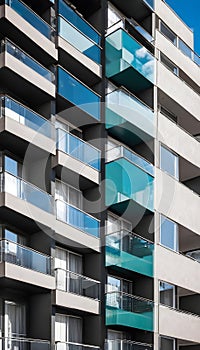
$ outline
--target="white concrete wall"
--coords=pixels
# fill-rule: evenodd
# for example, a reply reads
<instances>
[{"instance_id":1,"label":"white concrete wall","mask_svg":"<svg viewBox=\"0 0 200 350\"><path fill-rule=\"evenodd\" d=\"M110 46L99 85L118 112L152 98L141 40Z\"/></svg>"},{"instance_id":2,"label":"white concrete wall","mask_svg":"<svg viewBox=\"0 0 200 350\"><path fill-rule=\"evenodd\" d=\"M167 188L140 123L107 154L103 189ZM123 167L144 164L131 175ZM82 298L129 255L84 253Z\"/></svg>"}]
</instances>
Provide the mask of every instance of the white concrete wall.
<instances>
[{"instance_id":1,"label":"white concrete wall","mask_svg":"<svg viewBox=\"0 0 200 350\"><path fill-rule=\"evenodd\" d=\"M198 120L200 120L199 105L200 107L200 95L199 95L182 80L174 74L160 62L157 62L157 86L165 93L178 103Z\"/></svg>"},{"instance_id":2,"label":"white concrete wall","mask_svg":"<svg viewBox=\"0 0 200 350\"><path fill-rule=\"evenodd\" d=\"M193 49L193 33L190 29L181 19L163 0L155 0L155 11L158 16L167 24L169 28L183 40L189 47Z\"/></svg>"},{"instance_id":3,"label":"white concrete wall","mask_svg":"<svg viewBox=\"0 0 200 350\"><path fill-rule=\"evenodd\" d=\"M200 235L200 217L199 213L200 203L200 197L192 191L169 175L160 170L161 169L156 168L155 171L156 186L155 193L155 208L158 212L163 214L178 223L192 231Z\"/></svg>"},{"instance_id":4,"label":"white concrete wall","mask_svg":"<svg viewBox=\"0 0 200 350\"><path fill-rule=\"evenodd\" d=\"M165 281L170 283L197 293L200 293L200 283L199 285L200 277L200 263L182 255L172 251L160 245L155 245L155 252L157 263L154 267L154 276L159 280Z\"/></svg>"},{"instance_id":5,"label":"white concrete wall","mask_svg":"<svg viewBox=\"0 0 200 350\"><path fill-rule=\"evenodd\" d=\"M194 138L163 115L159 112L158 119L158 141L164 144L181 156L190 162L200 168L200 143Z\"/></svg>"},{"instance_id":6,"label":"white concrete wall","mask_svg":"<svg viewBox=\"0 0 200 350\"><path fill-rule=\"evenodd\" d=\"M199 333L200 326L200 317L185 313L174 310L160 304L159 309L159 332L161 335L170 336L170 337L185 340L191 341L195 342L200 343L200 331Z\"/></svg>"},{"instance_id":7,"label":"white concrete wall","mask_svg":"<svg viewBox=\"0 0 200 350\"><path fill-rule=\"evenodd\" d=\"M157 30L156 31L156 47L161 51L176 65L185 72L186 72L189 77L197 84L200 85L200 83L199 66L195 63L180 50L169 40Z\"/></svg>"}]
</instances>

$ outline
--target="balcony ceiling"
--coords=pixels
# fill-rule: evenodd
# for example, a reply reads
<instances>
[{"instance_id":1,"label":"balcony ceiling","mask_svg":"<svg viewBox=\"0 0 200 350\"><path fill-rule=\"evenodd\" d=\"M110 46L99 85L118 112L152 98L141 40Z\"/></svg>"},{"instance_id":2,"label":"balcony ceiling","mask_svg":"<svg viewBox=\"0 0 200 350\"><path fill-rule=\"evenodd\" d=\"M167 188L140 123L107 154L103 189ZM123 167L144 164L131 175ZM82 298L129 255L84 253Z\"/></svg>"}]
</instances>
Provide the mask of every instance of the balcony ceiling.
<instances>
[{"instance_id":1,"label":"balcony ceiling","mask_svg":"<svg viewBox=\"0 0 200 350\"><path fill-rule=\"evenodd\" d=\"M112 3L120 10L125 14L125 16L129 18L132 17L137 21L140 22L150 15L151 11L148 7L143 1L144 0L123 1L121 0L112 0Z\"/></svg>"}]
</instances>

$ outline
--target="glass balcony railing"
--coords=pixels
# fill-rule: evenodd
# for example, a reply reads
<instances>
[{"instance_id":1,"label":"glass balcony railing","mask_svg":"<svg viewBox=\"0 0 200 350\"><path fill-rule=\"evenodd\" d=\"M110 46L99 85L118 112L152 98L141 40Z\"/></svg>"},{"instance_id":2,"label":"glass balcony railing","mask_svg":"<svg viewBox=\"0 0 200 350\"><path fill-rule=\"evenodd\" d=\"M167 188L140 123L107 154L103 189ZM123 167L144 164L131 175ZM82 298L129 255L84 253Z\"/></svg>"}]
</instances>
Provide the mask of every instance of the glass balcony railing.
<instances>
[{"instance_id":1,"label":"glass balcony railing","mask_svg":"<svg viewBox=\"0 0 200 350\"><path fill-rule=\"evenodd\" d=\"M6 52L11 55L24 64L43 77L53 83L54 83L55 79L55 77L53 73L44 67L39 63L23 51L18 47L16 46L6 39L6 40L1 41L1 53L4 52Z\"/></svg>"},{"instance_id":2,"label":"glass balcony railing","mask_svg":"<svg viewBox=\"0 0 200 350\"><path fill-rule=\"evenodd\" d=\"M101 157L101 152L90 144L71 134L62 129L57 129L57 149L73 157L90 166L96 170L100 171Z\"/></svg>"},{"instance_id":3,"label":"glass balcony railing","mask_svg":"<svg viewBox=\"0 0 200 350\"><path fill-rule=\"evenodd\" d=\"M58 34L81 52L94 61L100 64L101 60L101 50L100 46L101 37L99 33L85 20L76 12L62 0L58 0L58 14L60 15L58 18Z\"/></svg>"},{"instance_id":4,"label":"glass balcony railing","mask_svg":"<svg viewBox=\"0 0 200 350\"><path fill-rule=\"evenodd\" d=\"M62 16L68 21L76 28L87 37L95 43L95 44L100 45L101 37L99 33L85 20L62 0L58 0L58 14Z\"/></svg>"},{"instance_id":5,"label":"glass balcony railing","mask_svg":"<svg viewBox=\"0 0 200 350\"><path fill-rule=\"evenodd\" d=\"M37 187L27 182L22 179L11 174L6 172L0 174L0 178L1 182L0 191L8 193L25 201L49 213L53 214L54 210L54 201L52 196L46 192L43 191Z\"/></svg>"},{"instance_id":6,"label":"glass balcony railing","mask_svg":"<svg viewBox=\"0 0 200 350\"><path fill-rule=\"evenodd\" d=\"M106 236L106 266L117 266L122 268L140 273L148 276L153 277L153 258L154 244L151 242L133 233L131 233L125 230L120 230L122 231L111 233Z\"/></svg>"},{"instance_id":7,"label":"glass balcony railing","mask_svg":"<svg viewBox=\"0 0 200 350\"><path fill-rule=\"evenodd\" d=\"M7 96L1 96L1 116L4 117L8 117L16 121L21 124L26 126L39 133L49 138L54 138L54 128L52 124L47 120L33 111Z\"/></svg>"},{"instance_id":8,"label":"glass balcony railing","mask_svg":"<svg viewBox=\"0 0 200 350\"><path fill-rule=\"evenodd\" d=\"M54 35L54 31L53 28L40 17L30 8L20 0L5 0L5 4L9 6L16 12L25 20L41 33L43 35L49 39L53 39Z\"/></svg>"},{"instance_id":9,"label":"glass balcony railing","mask_svg":"<svg viewBox=\"0 0 200 350\"><path fill-rule=\"evenodd\" d=\"M119 28L110 34L106 38L106 74L107 78L111 78L117 85L125 86L129 90L133 92L138 91L149 88L154 84L155 78L155 59L153 55L143 46L139 43L130 35L123 29Z\"/></svg>"},{"instance_id":10,"label":"glass balcony railing","mask_svg":"<svg viewBox=\"0 0 200 350\"><path fill-rule=\"evenodd\" d=\"M66 223L82 231L98 238L99 238L100 232L100 221L95 218L79 209L69 204L59 200L56 200L57 219Z\"/></svg>"},{"instance_id":11,"label":"glass balcony railing","mask_svg":"<svg viewBox=\"0 0 200 350\"><path fill-rule=\"evenodd\" d=\"M0 340L0 348L3 349L11 349L24 350L26 349L49 350L51 349L50 342L45 340L33 339L24 338L16 337L1 337Z\"/></svg>"},{"instance_id":12,"label":"glass balcony railing","mask_svg":"<svg viewBox=\"0 0 200 350\"><path fill-rule=\"evenodd\" d=\"M107 326L111 325L131 327L149 331L153 331L153 317L154 305L153 301L136 296L127 294L122 292L110 292L106 294L106 324Z\"/></svg>"},{"instance_id":13,"label":"glass balcony railing","mask_svg":"<svg viewBox=\"0 0 200 350\"><path fill-rule=\"evenodd\" d=\"M134 152L129 150L129 149L124 146L122 146L120 145L108 150L106 154L106 158L107 162L110 162L120 158L124 158L128 160L139 167L146 172L153 176L154 176L154 168L153 164L152 164Z\"/></svg>"},{"instance_id":14,"label":"glass balcony railing","mask_svg":"<svg viewBox=\"0 0 200 350\"><path fill-rule=\"evenodd\" d=\"M76 294L78 295L87 297L98 300L100 299L100 282L97 281L71 271L68 271L58 268L56 270L56 286L58 290L60 290Z\"/></svg>"},{"instance_id":15,"label":"glass balcony railing","mask_svg":"<svg viewBox=\"0 0 200 350\"><path fill-rule=\"evenodd\" d=\"M64 70L60 67L58 67L58 94L62 96L72 104L80 109L90 115L97 120L100 120L100 104L101 100L100 96L90 89L80 81Z\"/></svg>"},{"instance_id":16,"label":"glass balcony railing","mask_svg":"<svg viewBox=\"0 0 200 350\"><path fill-rule=\"evenodd\" d=\"M116 127L120 128L118 133L119 135L121 131L121 139L123 136L123 131L129 130L132 135L136 133L138 137L142 130L144 133L153 137L155 136L155 121L154 114L153 110L146 105L135 96L123 88L121 88L111 92L106 95L106 128L109 129ZM139 128L138 135L135 130L135 127ZM126 139L128 136L126 132ZM128 124L126 127L126 122Z\"/></svg>"},{"instance_id":17,"label":"glass balcony railing","mask_svg":"<svg viewBox=\"0 0 200 350\"><path fill-rule=\"evenodd\" d=\"M56 341L56 345L55 349L58 350L100 350L100 347L95 346L91 345L81 344L78 343L58 341L57 343Z\"/></svg>"},{"instance_id":18,"label":"glass balcony railing","mask_svg":"<svg viewBox=\"0 0 200 350\"><path fill-rule=\"evenodd\" d=\"M129 29L132 27L145 38L148 42L153 43L154 39L150 33L148 32L139 24L132 18L127 18L125 17L120 20L107 29L107 34L113 33L116 30L120 28L121 28L128 31L129 33ZM131 33L130 34L131 36Z\"/></svg>"},{"instance_id":19,"label":"glass balcony railing","mask_svg":"<svg viewBox=\"0 0 200 350\"><path fill-rule=\"evenodd\" d=\"M122 157L119 153L119 158L106 164L106 205L110 206L118 204L118 209L120 209L120 205L127 201L132 200L137 203L141 206L151 211L154 211L154 177L143 170L144 166L146 169L146 163L141 162L139 167L138 164L140 159L131 154L130 159L129 158L129 151L126 157Z\"/></svg>"},{"instance_id":20,"label":"glass balcony railing","mask_svg":"<svg viewBox=\"0 0 200 350\"><path fill-rule=\"evenodd\" d=\"M149 344L141 343L130 340L122 339L124 340L112 340L108 339L106 340L105 349L108 350L152 350L153 348L152 344Z\"/></svg>"},{"instance_id":21,"label":"glass balcony railing","mask_svg":"<svg viewBox=\"0 0 200 350\"><path fill-rule=\"evenodd\" d=\"M1 240L0 243L0 256L1 262L7 262L13 264L32 270L45 274L51 274L51 257L48 256L36 251L32 249L10 241L6 240Z\"/></svg>"}]
</instances>

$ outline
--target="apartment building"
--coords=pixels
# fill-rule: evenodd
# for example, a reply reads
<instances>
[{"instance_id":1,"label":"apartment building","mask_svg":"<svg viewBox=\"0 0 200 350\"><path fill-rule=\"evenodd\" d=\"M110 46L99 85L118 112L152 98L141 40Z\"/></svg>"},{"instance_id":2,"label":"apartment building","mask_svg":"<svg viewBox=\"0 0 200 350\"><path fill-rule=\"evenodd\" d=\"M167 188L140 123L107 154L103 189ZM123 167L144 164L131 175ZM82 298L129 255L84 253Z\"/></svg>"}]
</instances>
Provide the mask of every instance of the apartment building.
<instances>
[{"instance_id":1,"label":"apartment building","mask_svg":"<svg viewBox=\"0 0 200 350\"><path fill-rule=\"evenodd\" d=\"M0 125L1 168L0 201L0 349L9 350L176 350L200 350L200 217L199 213L200 195L200 94L199 56L194 52L193 33L163 0L136 0L132 1L112 0L0 0L0 28L1 38L0 71L1 112Z\"/></svg>"}]
</instances>

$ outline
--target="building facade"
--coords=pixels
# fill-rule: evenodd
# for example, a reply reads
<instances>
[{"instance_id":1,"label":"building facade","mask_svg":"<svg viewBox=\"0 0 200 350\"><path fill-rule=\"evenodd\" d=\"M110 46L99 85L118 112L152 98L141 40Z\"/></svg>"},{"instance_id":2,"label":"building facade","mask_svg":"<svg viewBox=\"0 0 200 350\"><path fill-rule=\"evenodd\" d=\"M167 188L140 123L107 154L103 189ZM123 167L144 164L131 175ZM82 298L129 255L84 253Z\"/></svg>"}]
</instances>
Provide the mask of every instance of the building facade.
<instances>
[{"instance_id":1,"label":"building facade","mask_svg":"<svg viewBox=\"0 0 200 350\"><path fill-rule=\"evenodd\" d=\"M163 0L86 0L0 0L1 51L0 60L1 116L0 121L1 170L0 199L0 349L9 350L178 350L200 350L200 217L199 212L200 196L200 93L199 56L194 52L193 33Z\"/></svg>"}]
</instances>

